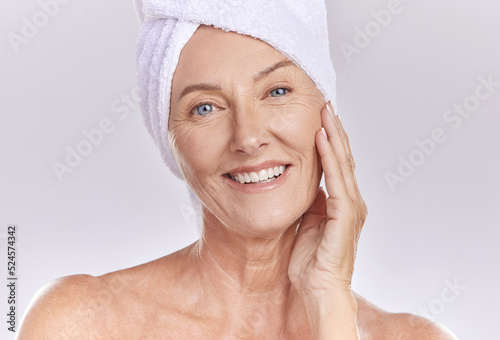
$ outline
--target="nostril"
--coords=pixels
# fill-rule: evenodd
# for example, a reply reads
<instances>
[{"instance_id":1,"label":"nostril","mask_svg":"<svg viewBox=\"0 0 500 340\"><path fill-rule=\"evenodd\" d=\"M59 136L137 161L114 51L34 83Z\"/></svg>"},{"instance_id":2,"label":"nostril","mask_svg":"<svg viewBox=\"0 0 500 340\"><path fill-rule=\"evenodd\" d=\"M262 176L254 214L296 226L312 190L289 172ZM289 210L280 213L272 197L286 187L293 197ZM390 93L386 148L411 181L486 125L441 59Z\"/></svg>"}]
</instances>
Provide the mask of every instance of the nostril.
<instances>
[{"instance_id":1,"label":"nostril","mask_svg":"<svg viewBox=\"0 0 500 340\"><path fill-rule=\"evenodd\" d=\"M232 132L233 134L232 146L231 148L233 152L243 153L250 154L254 154L261 150L263 147L269 143L269 139L268 130L264 125L257 121L244 120L245 122L240 121L234 124Z\"/></svg>"}]
</instances>

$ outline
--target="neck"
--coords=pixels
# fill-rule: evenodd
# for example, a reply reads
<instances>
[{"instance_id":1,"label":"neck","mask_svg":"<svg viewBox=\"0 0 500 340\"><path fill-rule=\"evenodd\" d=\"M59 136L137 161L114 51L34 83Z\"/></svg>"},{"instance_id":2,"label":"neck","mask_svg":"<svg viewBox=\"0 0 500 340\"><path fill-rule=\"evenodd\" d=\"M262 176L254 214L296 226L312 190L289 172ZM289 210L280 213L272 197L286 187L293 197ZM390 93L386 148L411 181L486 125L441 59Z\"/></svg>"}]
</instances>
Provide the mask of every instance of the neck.
<instances>
[{"instance_id":1,"label":"neck","mask_svg":"<svg viewBox=\"0 0 500 340\"><path fill-rule=\"evenodd\" d=\"M199 285L207 290L207 295L216 297L216 303L232 314L229 318L235 317L246 319L259 315L263 322L280 321L285 326L291 315L301 307L297 293L292 286L288 276L288 266L294 244L298 220L282 232L266 238L243 235L234 229L226 227L212 215L204 214L204 229L201 239L191 248L190 261L199 274Z\"/></svg>"}]
</instances>

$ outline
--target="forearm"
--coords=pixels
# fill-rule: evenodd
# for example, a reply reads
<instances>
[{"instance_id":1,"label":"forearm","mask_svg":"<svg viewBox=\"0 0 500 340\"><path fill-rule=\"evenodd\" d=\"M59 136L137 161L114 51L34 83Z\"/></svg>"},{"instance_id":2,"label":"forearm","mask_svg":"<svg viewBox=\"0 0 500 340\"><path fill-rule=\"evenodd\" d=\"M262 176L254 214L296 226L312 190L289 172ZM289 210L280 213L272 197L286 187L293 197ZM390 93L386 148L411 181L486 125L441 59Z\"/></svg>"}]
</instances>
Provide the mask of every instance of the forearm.
<instances>
[{"instance_id":1,"label":"forearm","mask_svg":"<svg viewBox=\"0 0 500 340\"><path fill-rule=\"evenodd\" d=\"M355 299L350 292L342 292L325 295L321 297L308 296L303 298L312 334L314 340L358 340L359 336L357 326L357 304Z\"/></svg>"}]
</instances>

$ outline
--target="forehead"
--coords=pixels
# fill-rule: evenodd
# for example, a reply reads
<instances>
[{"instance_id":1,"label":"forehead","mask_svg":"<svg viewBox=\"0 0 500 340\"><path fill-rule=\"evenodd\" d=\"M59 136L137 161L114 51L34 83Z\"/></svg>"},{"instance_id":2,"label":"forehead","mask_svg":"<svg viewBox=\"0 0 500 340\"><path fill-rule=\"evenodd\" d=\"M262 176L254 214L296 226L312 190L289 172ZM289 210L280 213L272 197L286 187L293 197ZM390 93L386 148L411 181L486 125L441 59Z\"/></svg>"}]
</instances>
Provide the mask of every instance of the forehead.
<instances>
[{"instance_id":1,"label":"forehead","mask_svg":"<svg viewBox=\"0 0 500 340\"><path fill-rule=\"evenodd\" d=\"M231 74L237 77L248 75L252 75L274 63L287 59L282 53L266 43L252 37L232 32L226 32L222 30L208 26L200 26L182 50L176 70L176 74L182 73L182 83L187 82L209 80L215 79L200 79L204 77L212 77L218 75Z\"/></svg>"}]
</instances>

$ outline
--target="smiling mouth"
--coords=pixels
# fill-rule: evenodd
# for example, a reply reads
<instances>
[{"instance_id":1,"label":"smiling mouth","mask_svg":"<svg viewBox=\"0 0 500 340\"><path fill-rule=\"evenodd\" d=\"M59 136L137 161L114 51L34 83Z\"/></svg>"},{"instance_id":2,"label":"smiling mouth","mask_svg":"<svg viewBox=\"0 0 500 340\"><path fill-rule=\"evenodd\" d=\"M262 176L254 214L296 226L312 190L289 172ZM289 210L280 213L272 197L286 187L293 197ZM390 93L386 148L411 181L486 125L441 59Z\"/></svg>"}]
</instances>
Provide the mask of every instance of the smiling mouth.
<instances>
[{"instance_id":1,"label":"smiling mouth","mask_svg":"<svg viewBox=\"0 0 500 340\"><path fill-rule=\"evenodd\" d=\"M263 169L257 172L251 172L229 173L225 174L225 176L239 183L243 184L264 183L272 181L276 179L283 174L288 165L277 166L268 168L267 169Z\"/></svg>"}]
</instances>

